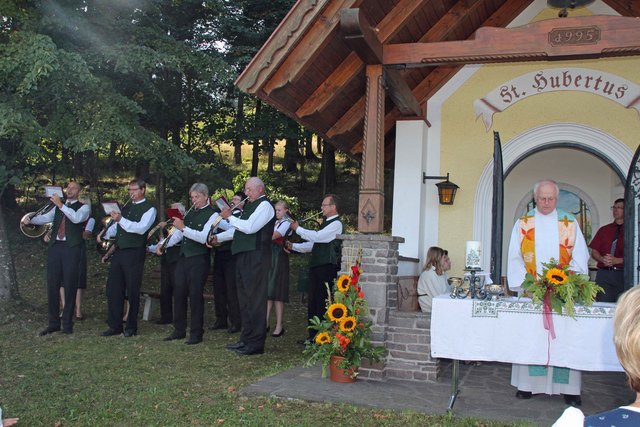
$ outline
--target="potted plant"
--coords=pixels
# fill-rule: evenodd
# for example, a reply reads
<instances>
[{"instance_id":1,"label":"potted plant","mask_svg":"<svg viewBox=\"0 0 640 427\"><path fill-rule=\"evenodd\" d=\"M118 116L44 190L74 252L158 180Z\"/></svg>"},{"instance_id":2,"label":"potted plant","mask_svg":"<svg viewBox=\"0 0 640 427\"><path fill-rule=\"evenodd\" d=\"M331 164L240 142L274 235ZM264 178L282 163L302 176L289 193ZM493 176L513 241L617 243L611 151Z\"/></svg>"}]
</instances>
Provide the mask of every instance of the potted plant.
<instances>
[{"instance_id":1,"label":"potted plant","mask_svg":"<svg viewBox=\"0 0 640 427\"><path fill-rule=\"evenodd\" d=\"M317 331L315 339L306 343L304 354L310 356L305 363L307 367L315 365L318 361L322 361L322 377L326 377L327 367L332 365L332 379L343 382L354 381L364 358L374 362L379 361L385 350L381 347L373 345L371 341L371 327L372 323L369 317L369 309L362 290L358 284L359 277L362 271L360 267L360 255L352 267L350 275L342 275L335 281L335 290L332 295L327 285L327 310L321 320L316 316L310 320L309 328ZM333 374L345 373L348 379L336 379Z\"/></svg>"}]
</instances>

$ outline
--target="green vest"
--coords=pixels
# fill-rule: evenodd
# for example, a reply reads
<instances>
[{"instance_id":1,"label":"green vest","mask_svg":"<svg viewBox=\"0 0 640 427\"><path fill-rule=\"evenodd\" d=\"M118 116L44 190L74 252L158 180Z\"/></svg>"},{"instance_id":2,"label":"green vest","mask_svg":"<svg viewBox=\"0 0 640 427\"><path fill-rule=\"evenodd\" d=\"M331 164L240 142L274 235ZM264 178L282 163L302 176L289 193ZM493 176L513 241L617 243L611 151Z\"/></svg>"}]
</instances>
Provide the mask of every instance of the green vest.
<instances>
[{"instance_id":1,"label":"green vest","mask_svg":"<svg viewBox=\"0 0 640 427\"><path fill-rule=\"evenodd\" d=\"M342 241L335 239L327 243L314 243L313 246L311 256L309 263L310 268L322 265L331 264L335 265L339 267L341 260L341 251ZM329 224L339 220L339 216L332 219L333 220L326 221L320 226L320 230L324 229ZM342 234L343 230L343 226L342 225L339 234Z\"/></svg>"},{"instance_id":2,"label":"green vest","mask_svg":"<svg viewBox=\"0 0 640 427\"><path fill-rule=\"evenodd\" d=\"M208 205L198 210L191 210L184 219L185 226L197 231L202 231L207 222L215 212L210 205ZM186 237L183 237L180 252L180 256L183 256L187 258L199 255L207 254L210 249L203 244L190 239Z\"/></svg>"},{"instance_id":3,"label":"green vest","mask_svg":"<svg viewBox=\"0 0 640 427\"><path fill-rule=\"evenodd\" d=\"M140 234L127 232L118 225L116 235L116 246L121 249L141 247L145 247L147 240L147 233L149 229L144 232L146 233ZM144 202L136 204L132 203L126 206L122 210L122 216L132 222L139 222L147 211L153 207L146 199Z\"/></svg>"},{"instance_id":4,"label":"green vest","mask_svg":"<svg viewBox=\"0 0 640 427\"><path fill-rule=\"evenodd\" d=\"M63 218L65 222L65 238L67 243L72 247L78 246L84 242L82 235L84 227L84 222L76 224L64 215L60 209L56 208L55 211L52 227L52 233L48 245L52 246L56 241L57 232ZM83 205L80 201L76 201L68 206L77 212Z\"/></svg>"},{"instance_id":5,"label":"green vest","mask_svg":"<svg viewBox=\"0 0 640 427\"><path fill-rule=\"evenodd\" d=\"M215 247L214 248L216 252L221 251L230 251L231 249L232 240L228 240ZM232 215L238 218L240 218L241 214L242 214L242 210L238 209L234 209ZM220 233L224 231L226 231L219 228L218 228L215 233L216 234Z\"/></svg>"},{"instance_id":6,"label":"green vest","mask_svg":"<svg viewBox=\"0 0 640 427\"><path fill-rule=\"evenodd\" d=\"M236 229L231 246L232 255L233 254L258 250L265 248L270 248L275 220L275 212L273 216L260 230L252 234L246 234ZM273 207L266 197L261 197L255 201L248 203L245 207L239 219L246 219L250 217L261 203L268 203L270 207L273 211Z\"/></svg>"},{"instance_id":7,"label":"green vest","mask_svg":"<svg viewBox=\"0 0 640 427\"><path fill-rule=\"evenodd\" d=\"M173 245L175 246L168 247L162 256L161 261L164 262L171 264L177 262L180 256L180 253L181 245Z\"/></svg>"}]
</instances>

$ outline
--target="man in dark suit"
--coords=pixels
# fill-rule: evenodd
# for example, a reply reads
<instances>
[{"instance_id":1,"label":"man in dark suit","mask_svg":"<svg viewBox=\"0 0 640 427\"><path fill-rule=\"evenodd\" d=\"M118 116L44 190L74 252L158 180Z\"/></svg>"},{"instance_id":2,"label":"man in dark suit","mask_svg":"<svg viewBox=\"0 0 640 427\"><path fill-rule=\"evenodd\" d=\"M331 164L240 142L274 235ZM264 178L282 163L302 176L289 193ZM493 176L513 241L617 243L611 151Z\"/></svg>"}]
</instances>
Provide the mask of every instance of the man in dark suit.
<instances>
[{"instance_id":1,"label":"man in dark suit","mask_svg":"<svg viewBox=\"0 0 640 427\"><path fill-rule=\"evenodd\" d=\"M240 218L233 217L231 209L226 208L221 211L221 216L229 221L232 229L216 235L215 241L221 242L233 239L231 250L232 254L236 256L236 282L242 321L242 331L238 342L226 347L240 355L263 354L266 337L266 314L268 287L268 277L271 261L271 240L275 217L275 210L265 195L265 187L262 181L256 177L251 177L246 182L244 191L249 199Z\"/></svg>"},{"instance_id":2,"label":"man in dark suit","mask_svg":"<svg viewBox=\"0 0 640 427\"><path fill-rule=\"evenodd\" d=\"M111 212L112 225L105 231L104 238L109 239L115 237L115 244L117 248L112 256L107 281L108 319L109 329L102 333L102 336L120 335L123 331L123 307L125 296L125 290L129 300L129 311L124 329L124 337L131 337L137 335L137 325L140 297L139 293L143 275L147 237L148 232L155 222L156 210L145 198L146 184L142 179L134 179L129 182L128 190L131 200L120 212ZM101 242L100 235L97 240Z\"/></svg>"},{"instance_id":3,"label":"man in dark suit","mask_svg":"<svg viewBox=\"0 0 640 427\"><path fill-rule=\"evenodd\" d=\"M43 336L61 330L59 290L61 282L64 289L65 302L62 317L62 332L70 335L73 331L73 318L77 288L78 284L81 247L84 243L82 235L84 224L90 214L90 207L78 201L78 196L80 192L80 185L75 182L69 182L66 191L67 198L65 203L56 193L50 199L55 208L46 213L30 218L26 217L21 221L25 224L43 225L52 222L52 234L48 243L47 268L48 327L39 333Z\"/></svg>"}]
</instances>

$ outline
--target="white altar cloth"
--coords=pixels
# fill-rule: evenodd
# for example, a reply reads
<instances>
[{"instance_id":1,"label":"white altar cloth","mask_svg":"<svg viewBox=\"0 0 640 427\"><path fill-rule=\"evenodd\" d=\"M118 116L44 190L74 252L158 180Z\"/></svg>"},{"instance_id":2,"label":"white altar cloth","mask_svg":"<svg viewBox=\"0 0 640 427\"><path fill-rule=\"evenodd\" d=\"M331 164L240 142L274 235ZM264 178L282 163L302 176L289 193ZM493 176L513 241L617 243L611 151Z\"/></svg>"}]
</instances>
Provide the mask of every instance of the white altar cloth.
<instances>
[{"instance_id":1,"label":"white altar cloth","mask_svg":"<svg viewBox=\"0 0 640 427\"><path fill-rule=\"evenodd\" d=\"M591 307L576 306L575 319L565 315L552 314L557 339L551 339L543 326L541 305L532 303L530 299L513 297L502 298L497 301L470 299L452 299L448 294L433 298L431 321L431 355L435 358L447 358L460 360L489 361L535 365L549 365L587 371L624 371L618 361L613 342L613 318L615 303L596 303Z\"/></svg>"}]
</instances>

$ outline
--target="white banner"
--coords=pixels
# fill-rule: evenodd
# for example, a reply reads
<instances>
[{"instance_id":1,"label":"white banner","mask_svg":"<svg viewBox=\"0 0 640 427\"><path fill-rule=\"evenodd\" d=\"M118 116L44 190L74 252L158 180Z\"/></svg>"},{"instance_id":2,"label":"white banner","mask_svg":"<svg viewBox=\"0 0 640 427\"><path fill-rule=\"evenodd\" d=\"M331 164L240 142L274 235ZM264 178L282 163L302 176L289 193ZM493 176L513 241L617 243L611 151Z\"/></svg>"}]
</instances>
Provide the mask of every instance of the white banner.
<instances>
[{"instance_id":1,"label":"white banner","mask_svg":"<svg viewBox=\"0 0 640 427\"><path fill-rule=\"evenodd\" d=\"M616 75L593 69L567 67L569 68L559 68L545 69L525 74L502 84L491 91L484 97L473 102L477 120L481 115L487 131L491 128L493 114L504 110L522 100L534 95L559 91L577 91L586 92L601 96L616 102L626 108L635 108L640 114L640 86Z\"/></svg>"}]
</instances>

